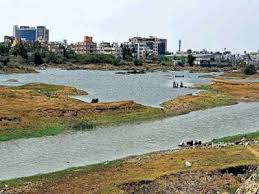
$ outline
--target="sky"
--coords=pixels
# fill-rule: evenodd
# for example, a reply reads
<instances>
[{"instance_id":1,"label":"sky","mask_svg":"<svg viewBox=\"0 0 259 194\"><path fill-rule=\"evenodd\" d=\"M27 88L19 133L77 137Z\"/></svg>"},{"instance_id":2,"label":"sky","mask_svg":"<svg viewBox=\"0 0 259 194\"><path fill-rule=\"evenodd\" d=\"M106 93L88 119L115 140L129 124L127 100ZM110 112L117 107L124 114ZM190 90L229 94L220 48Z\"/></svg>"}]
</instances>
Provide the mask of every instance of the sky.
<instances>
[{"instance_id":1,"label":"sky","mask_svg":"<svg viewBox=\"0 0 259 194\"><path fill-rule=\"evenodd\" d=\"M50 30L50 41L61 41L66 38L70 42L82 41L84 35L93 36L96 42L105 41L127 42L129 37L138 36L155 36L168 39L168 50L175 51L178 47L178 40L182 39L182 46L184 50L190 49L197 50L205 49L215 51L223 51L225 48L234 52L255 51L259 49L259 0L0 0L0 40L2 40L4 35L12 35L13 25L46 25Z\"/></svg>"}]
</instances>

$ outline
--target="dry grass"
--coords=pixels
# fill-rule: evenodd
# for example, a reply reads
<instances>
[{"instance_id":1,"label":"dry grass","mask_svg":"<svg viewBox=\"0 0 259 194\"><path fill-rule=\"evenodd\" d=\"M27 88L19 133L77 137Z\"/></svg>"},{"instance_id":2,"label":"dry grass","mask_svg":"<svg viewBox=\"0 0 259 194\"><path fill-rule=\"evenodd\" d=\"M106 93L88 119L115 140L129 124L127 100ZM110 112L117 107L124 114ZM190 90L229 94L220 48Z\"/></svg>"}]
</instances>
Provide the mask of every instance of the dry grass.
<instances>
[{"instance_id":1,"label":"dry grass","mask_svg":"<svg viewBox=\"0 0 259 194\"><path fill-rule=\"evenodd\" d=\"M220 76L221 79L235 79L239 80L237 79L250 80L259 79L259 73L252 75L247 75L242 72L225 72L224 75Z\"/></svg>"},{"instance_id":2,"label":"dry grass","mask_svg":"<svg viewBox=\"0 0 259 194\"><path fill-rule=\"evenodd\" d=\"M259 159L245 147L226 147L228 148L216 149L194 149L147 155L148 156L130 158L123 161L117 161L106 165L102 164L88 167L72 169L64 171L41 176L21 179L12 181L2 182L0 185L8 184L10 186L15 188L10 189L10 193L61 193L65 194L70 193L124 193L120 188L122 184L140 181L143 180L154 180L157 178L162 176L180 172L201 171L209 172L218 169L246 165L259 165ZM190 168L186 168L184 164L186 161L189 161L194 165ZM252 149L259 150L259 146L256 146Z\"/></svg>"},{"instance_id":3,"label":"dry grass","mask_svg":"<svg viewBox=\"0 0 259 194\"><path fill-rule=\"evenodd\" d=\"M242 101L248 102L257 101L259 100L259 83L242 83L234 81L219 80L215 80L213 84L208 86L200 86L199 88L205 90L197 95L191 95L179 97L175 100L169 101L163 104L166 109L171 111L175 113L182 114L194 111L200 110L217 107L221 106L232 105Z\"/></svg>"},{"instance_id":4,"label":"dry grass","mask_svg":"<svg viewBox=\"0 0 259 194\"><path fill-rule=\"evenodd\" d=\"M92 126L104 124L109 124L129 122L135 119L135 121L155 118L164 114L162 110L142 106L131 101L124 102L102 103L92 104L69 98L68 95L86 95L87 93L71 87L43 84L28 84L28 85L16 87L0 87L0 141L26 137L35 137L47 135L55 135L76 125L76 129L80 128L80 125L87 126Z\"/></svg>"}]
</instances>

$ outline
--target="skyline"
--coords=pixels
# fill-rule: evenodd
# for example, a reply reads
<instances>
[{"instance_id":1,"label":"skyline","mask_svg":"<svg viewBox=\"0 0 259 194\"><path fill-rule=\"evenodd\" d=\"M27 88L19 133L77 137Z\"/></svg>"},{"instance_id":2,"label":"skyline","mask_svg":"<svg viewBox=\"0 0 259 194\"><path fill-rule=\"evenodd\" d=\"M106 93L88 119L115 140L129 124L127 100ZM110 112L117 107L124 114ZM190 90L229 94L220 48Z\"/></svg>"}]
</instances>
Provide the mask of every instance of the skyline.
<instances>
[{"instance_id":1,"label":"skyline","mask_svg":"<svg viewBox=\"0 0 259 194\"><path fill-rule=\"evenodd\" d=\"M82 41L84 35L93 36L95 42L105 41L126 42L129 37L138 36L155 36L168 39L168 50L173 51L177 50L178 46L178 40L181 39L183 43L183 50L191 49L196 50L200 50L204 49L216 51L221 51L225 48L234 52L253 51L257 51L259 47L259 40L256 38L259 33L259 14L257 11L259 7L259 3L254 0L230 0L227 2L220 0L209 2L205 0L186 0L162 0L163 3L152 0L117 0L115 4L110 1L98 0L92 2L89 0L76 0L72 2L67 0L62 1L38 0L1 0L0 7L6 7L0 13L0 17L4 19L0 31L0 36L2 41L4 35L12 35L13 25L42 25L47 26L50 30L50 41L67 39L70 43L73 42Z\"/></svg>"}]
</instances>

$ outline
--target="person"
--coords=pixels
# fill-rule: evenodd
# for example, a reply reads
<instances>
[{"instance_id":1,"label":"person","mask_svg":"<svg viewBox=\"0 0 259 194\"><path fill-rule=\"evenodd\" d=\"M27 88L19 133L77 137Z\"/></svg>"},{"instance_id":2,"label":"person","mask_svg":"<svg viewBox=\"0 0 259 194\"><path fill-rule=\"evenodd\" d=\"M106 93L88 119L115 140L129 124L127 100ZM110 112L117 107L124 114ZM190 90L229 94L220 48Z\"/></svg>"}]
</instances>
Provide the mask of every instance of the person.
<instances>
[{"instance_id":1,"label":"person","mask_svg":"<svg viewBox=\"0 0 259 194\"><path fill-rule=\"evenodd\" d=\"M176 82L174 81L173 83L173 87L176 88Z\"/></svg>"}]
</instances>

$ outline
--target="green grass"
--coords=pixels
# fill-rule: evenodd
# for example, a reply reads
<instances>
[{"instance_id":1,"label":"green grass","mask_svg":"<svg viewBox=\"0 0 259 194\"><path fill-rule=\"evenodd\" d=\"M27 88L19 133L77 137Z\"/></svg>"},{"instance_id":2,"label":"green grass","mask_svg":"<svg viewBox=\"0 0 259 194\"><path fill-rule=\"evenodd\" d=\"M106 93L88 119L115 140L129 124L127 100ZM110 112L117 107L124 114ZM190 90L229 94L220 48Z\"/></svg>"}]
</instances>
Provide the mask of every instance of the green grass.
<instances>
[{"instance_id":1,"label":"green grass","mask_svg":"<svg viewBox=\"0 0 259 194\"><path fill-rule=\"evenodd\" d=\"M243 138L245 138L247 140L259 140L259 131L257 132L245 134L242 134L238 135L225 137L217 139L215 139L211 142L216 144L219 143L232 143L236 141L241 140Z\"/></svg>"},{"instance_id":2,"label":"green grass","mask_svg":"<svg viewBox=\"0 0 259 194\"><path fill-rule=\"evenodd\" d=\"M145 108L145 110L131 112L119 113L121 112L115 113L114 113L99 115L92 120L93 123L97 126L116 125L125 124L136 123L145 121L156 120L164 118L168 116L168 114L162 110L161 109L151 108Z\"/></svg>"},{"instance_id":3,"label":"green grass","mask_svg":"<svg viewBox=\"0 0 259 194\"><path fill-rule=\"evenodd\" d=\"M27 138L38 137L49 136L53 136L59 134L63 131L64 127L64 125L55 124L55 126L43 128L30 130L23 130L19 131L15 130L5 130L8 131L7 133L0 135L0 141L8 141L18 139ZM13 131L14 132L9 132L9 131Z\"/></svg>"},{"instance_id":4,"label":"green grass","mask_svg":"<svg viewBox=\"0 0 259 194\"><path fill-rule=\"evenodd\" d=\"M145 108L138 111L128 112L112 112L103 114L99 114L92 116L87 117L73 120L55 121L50 121L43 119L42 121L38 120L39 121L33 123L29 129L21 129L17 128L11 129L6 129L0 133L0 141L7 141L19 139L32 138L48 136L54 136L60 134L65 131L71 130L78 131L83 131L92 130L96 128L96 127L126 124L142 122L146 121L162 119L169 115L162 110L154 108Z\"/></svg>"},{"instance_id":5,"label":"green grass","mask_svg":"<svg viewBox=\"0 0 259 194\"><path fill-rule=\"evenodd\" d=\"M195 102L194 105L198 107L198 109L202 110L212 108L231 105L237 104L237 102L232 96L223 94L220 94L214 91L207 91L206 94L206 96L201 100Z\"/></svg>"}]
</instances>

